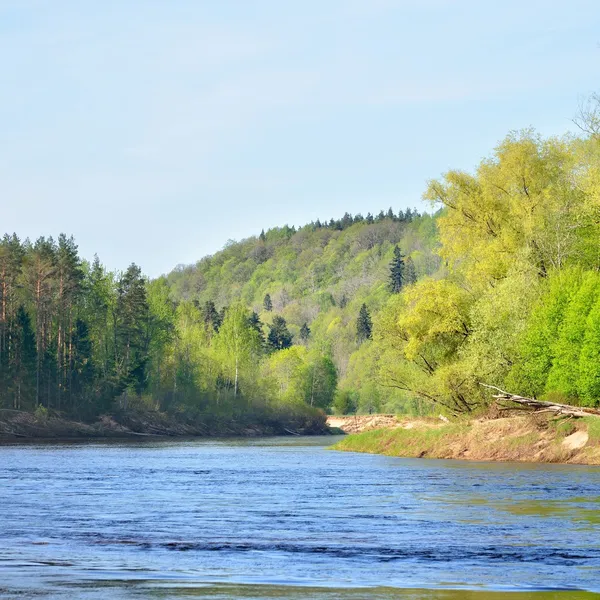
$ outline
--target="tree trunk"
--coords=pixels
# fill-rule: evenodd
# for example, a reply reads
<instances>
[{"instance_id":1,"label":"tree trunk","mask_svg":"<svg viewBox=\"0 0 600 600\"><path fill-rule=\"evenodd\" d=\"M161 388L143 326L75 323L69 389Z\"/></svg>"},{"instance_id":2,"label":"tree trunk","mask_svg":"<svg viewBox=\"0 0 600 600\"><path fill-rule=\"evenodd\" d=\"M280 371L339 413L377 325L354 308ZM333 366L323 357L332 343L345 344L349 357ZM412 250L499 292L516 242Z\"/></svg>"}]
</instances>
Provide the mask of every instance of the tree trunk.
<instances>
[{"instance_id":1,"label":"tree trunk","mask_svg":"<svg viewBox=\"0 0 600 600\"><path fill-rule=\"evenodd\" d=\"M234 397L237 398L238 384L238 377L239 373L238 364L238 358L236 355L235 374L234 393Z\"/></svg>"}]
</instances>

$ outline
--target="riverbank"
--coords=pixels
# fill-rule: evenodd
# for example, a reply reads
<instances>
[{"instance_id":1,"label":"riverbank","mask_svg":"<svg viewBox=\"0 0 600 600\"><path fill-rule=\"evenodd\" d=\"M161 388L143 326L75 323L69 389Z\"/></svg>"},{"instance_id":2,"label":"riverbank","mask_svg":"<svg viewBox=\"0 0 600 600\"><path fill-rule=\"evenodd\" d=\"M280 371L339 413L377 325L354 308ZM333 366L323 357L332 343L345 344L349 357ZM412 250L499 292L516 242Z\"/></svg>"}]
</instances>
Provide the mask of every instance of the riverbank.
<instances>
[{"instance_id":1,"label":"riverbank","mask_svg":"<svg viewBox=\"0 0 600 600\"><path fill-rule=\"evenodd\" d=\"M368 430L395 428L403 425L403 420L392 414L369 414L367 415L331 415L327 417L327 425L334 430L341 433L348 434L360 433Z\"/></svg>"},{"instance_id":2,"label":"riverbank","mask_svg":"<svg viewBox=\"0 0 600 600\"><path fill-rule=\"evenodd\" d=\"M547 415L540 414L493 419L446 423L433 419L399 420L397 426L349 435L334 446L335 450L383 454L391 456L489 461L512 461L600 465L600 418L593 417L558 421Z\"/></svg>"},{"instance_id":3,"label":"riverbank","mask_svg":"<svg viewBox=\"0 0 600 600\"><path fill-rule=\"evenodd\" d=\"M184 415L176 416L153 410L131 410L103 416L92 422L85 422L69 419L57 414L51 414L40 417L28 412L3 409L0 412L0 442L26 441L40 439L71 439L169 437L246 437L284 435L319 435L331 433L326 424L325 415L301 415L296 418L278 419L274 417L253 420L248 418L238 420L207 415L192 418Z\"/></svg>"}]
</instances>

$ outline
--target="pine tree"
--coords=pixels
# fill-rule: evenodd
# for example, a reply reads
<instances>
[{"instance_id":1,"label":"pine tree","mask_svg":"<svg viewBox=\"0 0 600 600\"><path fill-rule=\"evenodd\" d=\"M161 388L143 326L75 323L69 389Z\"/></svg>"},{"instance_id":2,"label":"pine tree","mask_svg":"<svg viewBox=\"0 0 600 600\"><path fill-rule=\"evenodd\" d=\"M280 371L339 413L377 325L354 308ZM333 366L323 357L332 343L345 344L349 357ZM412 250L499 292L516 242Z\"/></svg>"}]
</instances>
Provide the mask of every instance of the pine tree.
<instances>
[{"instance_id":1,"label":"pine tree","mask_svg":"<svg viewBox=\"0 0 600 600\"><path fill-rule=\"evenodd\" d=\"M207 300L201 309L202 319L203 319L206 331L214 332L218 332L220 326L222 322L222 319L219 313L216 309L215 303L211 300Z\"/></svg>"},{"instance_id":2,"label":"pine tree","mask_svg":"<svg viewBox=\"0 0 600 600\"><path fill-rule=\"evenodd\" d=\"M311 331L306 322L302 325L302 326L300 330L300 337L303 342L307 342L310 336Z\"/></svg>"},{"instance_id":3,"label":"pine tree","mask_svg":"<svg viewBox=\"0 0 600 600\"><path fill-rule=\"evenodd\" d=\"M249 323L252 328L257 332L260 339L262 345L264 346L265 340L264 331L263 333L262 325L263 325L258 314L254 310L249 317Z\"/></svg>"},{"instance_id":4,"label":"pine tree","mask_svg":"<svg viewBox=\"0 0 600 600\"><path fill-rule=\"evenodd\" d=\"M372 322L370 314L366 305L364 302L360 309L359 314L357 321L357 338L360 343L372 338Z\"/></svg>"},{"instance_id":5,"label":"pine tree","mask_svg":"<svg viewBox=\"0 0 600 600\"><path fill-rule=\"evenodd\" d=\"M354 220L351 214L347 212L346 212L343 217L342 217L340 226L342 230L344 230L351 226L354 222Z\"/></svg>"},{"instance_id":6,"label":"pine tree","mask_svg":"<svg viewBox=\"0 0 600 600\"><path fill-rule=\"evenodd\" d=\"M81 413L81 403L90 401L90 393L94 379L94 371L92 359L92 345L89 334L89 329L86 323L82 319L77 319L74 326L74 330L72 338L72 346L69 379L69 392L72 396L71 401L72 408L75 409L73 405L77 402L77 412ZM94 408L87 405L87 411Z\"/></svg>"},{"instance_id":7,"label":"pine tree","mask_svg":"<svg viewBox=\"0 0 600 600\"><path fill-rule=\"evenodd\" d=\"M264 308L267 312L271 312L273 308L273 306L270 294L267 293L264 298L263 303Z\"/></svg>"},{"instance_id":8,"label":"pine tree","mask_svg":"<svg viewBox=\"0 0 600 600\"><path fill-rule=\"evenodd\" d=\"M77 300L82 291L82 286L84 275L81 265L81 261L78 255L78 248L73 237L67 238L65 234L60 234L56 251L57 306L56 372L57 376L57 407L60 411L62 398L68 391L70 383L70 373L72 361L74 322L73 312Z\"/></svg>"},{"instance_id":9,"label":"pine tree","mask_svg":"<svg viewBox=\"0 0 600 600\"><path fill-rule=\"evenodd\" d=\"M11 325L14 324L17 307L16 294L18 287L17 283L22 271L22 265L24 250L16 234L12 236L6 235L0 241L0 381L4 381L8 371L10 361L9 352L10 341L12 336L11 331ZM7 391L5 386L0 386L0 407Z\"/></svg>"},{"instance_id":10,"label":"pine tree","mask_svg":"<svg viewBox=\"0 0 600 600\"><path fill-rule=\"evenodd\" d=\"M267 242L266 241L266 235L264 229L263 229L260 234L259 236L259 240L263 243Z\"/></svg>"},{"instance_id":11,"label":"pine tree","mask_svg":"<svg viewBox=\"0 0 600 600\"><path fill-rule=\"evenodd\" d=\"M400 292L405 282L405 265L400 248L396 245L394 248L393 258L390 264L390 288L392 293L396 294Z\"/></svg>"},{"instance_id":12,"label":"pine tree","mask_svg":"<svg viewBox=\"0 0 600 600\"><path fill-rule=\"evenodd\" d=\"M373 215L369 212L367 215L365 220L368 225L369 223L369 225L374 223L374 219Z\"/></svg>"},{"instance_id":13,"label":"pine tree","mask_svg":"<svg viewBox=\"0 0 600 600\"><path fill-rule=\"evenodd\" d=\"M273 318L273 323L269 325L270 329L267 340L269 347L274 350L282 350L291 347L292 343L292 335L287 328L287 324L284 318L278 315Z\"/></svg>"},{"instance_id":14,"label":"pine tree","mask_svg":"<svg viewBox=\"0 0 600 600\"><path fill-rule=\"evenodd\" d=\"M56 381L53 371L54 364L51 345L53 341L51 337L53 317L55 313L56 285L56 246L52 238L41 237L32 245L27 245L24 273L23 273L25 285L31 299L34 317L36 341L36 406L43 402L44 396L46 408L50 408L52 383Z\"/></svg>"},{"instance_id":15,"label":"pine tree","mask_svg":"<svg viewBox=\"0 0 600 600\"><path fill-rule=\"evenodd\" d=\"M146 383L146 368L149 357L148 352L147 327L149 312L146 290L146 283L139 267L132 263L119 280L117 292L115 338L118 385L121 392L130 386L139 394L144 390Z\"/></svg>"},{"instance_id":16,"label":"pine tree","mask_svg":"<svg viewBox=\"0 0 600 600\"><path fill-rule=\"evenodd\" d=\"M417 279L417 275L415 266L413 261L411 257L407 257L405 263L404 281L405 285L410 285L416 283Z\"/></svg>"},{"instance_id":17,"label":"pine tree","mask_svg":"<svg viewBox=\"0 0 600 600\"><path fill-rule=\"evenodd\" d=\"M9 384L9 390L12 401L11 407L18 410L31 409L35 404L35 388L37 359L36 344L36 337L31 324L31 319L21 304L17 310L12 335L10 354Z\"/></svg>"}]
</instances>

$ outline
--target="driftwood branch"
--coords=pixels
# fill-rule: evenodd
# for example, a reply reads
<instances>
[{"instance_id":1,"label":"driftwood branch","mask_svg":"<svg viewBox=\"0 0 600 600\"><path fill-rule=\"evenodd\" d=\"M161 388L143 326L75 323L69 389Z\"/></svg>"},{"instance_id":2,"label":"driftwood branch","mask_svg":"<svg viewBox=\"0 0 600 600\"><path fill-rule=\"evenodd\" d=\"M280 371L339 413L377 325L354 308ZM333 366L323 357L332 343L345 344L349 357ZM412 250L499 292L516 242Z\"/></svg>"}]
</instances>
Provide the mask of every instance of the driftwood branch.
<instances>
[{"instance_id":1,"label":"driftwood branch","mask_svg":"<svg viewBox=\"0 0 600 600\"><path fill-rule=\"evenodd\" d=\"M525 397L507 392L495 386L479 383L484 387L499 392L493 396L497 403L501 405L506 409L510 409L512 404L512 408L521 408L539 413L546 412L551 412L558 416L574 417L578 418L591 416L600 417L600 410L586 407L577 407L569 405L538 400L537 399ZM519 407L514 407L515 403ZM509 402L509 406L505 405Z\"/></svg>"}]
</instances>

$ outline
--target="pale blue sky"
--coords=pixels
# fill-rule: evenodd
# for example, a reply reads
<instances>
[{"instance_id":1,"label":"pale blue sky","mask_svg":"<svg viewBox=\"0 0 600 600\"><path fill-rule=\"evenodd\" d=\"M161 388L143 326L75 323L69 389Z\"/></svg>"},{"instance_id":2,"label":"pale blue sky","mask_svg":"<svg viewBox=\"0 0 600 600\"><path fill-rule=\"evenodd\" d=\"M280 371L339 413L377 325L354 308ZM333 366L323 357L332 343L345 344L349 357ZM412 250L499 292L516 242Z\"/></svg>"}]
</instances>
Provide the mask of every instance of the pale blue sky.
<instances>
[{"instance_id":1,"label":"pale blue sky","mask_svg":"<svg viewBox=\"0 0 600 600\"><path fill-rule=\"evenodd\" d=\"M419 207L426 180L454 167L471 169L508 131L532 125L545 134L566 132L581 98L600 89L600 7L597 0L544 1L522 0L319 0L0 0L0 225L0 229L27 237L73 233L85 258L97 253L109 268L123 268L133 260L152 276L220 249L229 238L241 239L268 227L388 208Z\"/></svg>"}]
</instances>

